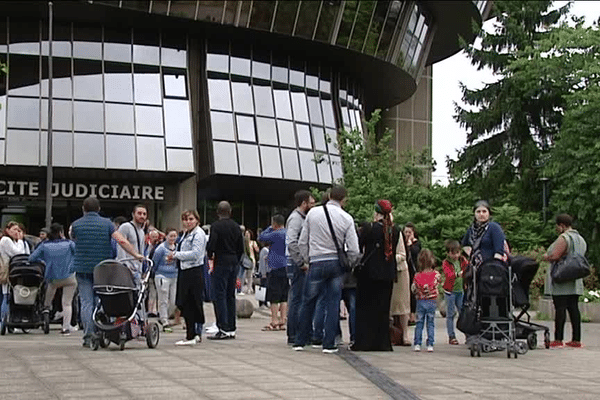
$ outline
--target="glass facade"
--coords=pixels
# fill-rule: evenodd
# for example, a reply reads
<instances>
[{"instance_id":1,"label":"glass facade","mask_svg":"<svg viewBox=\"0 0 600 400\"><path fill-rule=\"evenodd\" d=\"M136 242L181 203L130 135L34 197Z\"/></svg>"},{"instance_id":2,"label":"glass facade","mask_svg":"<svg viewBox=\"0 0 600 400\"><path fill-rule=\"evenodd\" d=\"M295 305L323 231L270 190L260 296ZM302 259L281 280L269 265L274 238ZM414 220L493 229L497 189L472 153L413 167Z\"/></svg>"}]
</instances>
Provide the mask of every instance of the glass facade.
<instances>
[{"instance_id":1,"label":"glass facade","mask_svg":"<svg viewBox=\"0 0 600 400\"><path fill-rule=\"evenodd\" d=\"M187 64L187 39L185 35L162 35L157 31L125 29L109 29L101 26L73 24L55 25L53 36L53 164L62 167L161 171L194 172ZM8 65L8 74L0 78L0 163L8 165L42 166L46 165L48 117L48 49L47 26L39 21L5 18L0 21L0 59Z\"/></svg>"},{"instance_id":2,"label":"glass facade","mask_svg":"<svg viewBox=\"0 0 600 400\"><path fill-rule=\"evenodd\" d=\"M430 36L431 17L413 1L399 0L386 1L368 0L322 1L299 1L295 0L277 1L268 0L258 1L245 0L231 1L176 1L156 0L154 1L94 1L97 3L201 21L206 21L266 31L318 41L347 48L385 60L405 69L414 77L418 76L421 67L419 63L425 63L425 44ZM475 1L475 6L482 10L487 2Z\"/></svg>"},{"instance_id":3,"label":"glass facade","mask_svg":"<svg viewBox=\"0 0 600 400\"><path fill-rule=\"evenodd\" d=\"M254 48L239 48L227 42L219 43L212 40L207 43L206 64L207 82L214 156L214 173L219 174L272 178L330 184L335 179L342 178L337 140L338 124L334 104L333 82L337 79L325 65L308 65L300 60ZM348 129L358 128L362 130L361 122L362 105L359 101L358 88L353 87L348 98L340 99L342 119L349 121Z\"/></svg>"}]
</instances>

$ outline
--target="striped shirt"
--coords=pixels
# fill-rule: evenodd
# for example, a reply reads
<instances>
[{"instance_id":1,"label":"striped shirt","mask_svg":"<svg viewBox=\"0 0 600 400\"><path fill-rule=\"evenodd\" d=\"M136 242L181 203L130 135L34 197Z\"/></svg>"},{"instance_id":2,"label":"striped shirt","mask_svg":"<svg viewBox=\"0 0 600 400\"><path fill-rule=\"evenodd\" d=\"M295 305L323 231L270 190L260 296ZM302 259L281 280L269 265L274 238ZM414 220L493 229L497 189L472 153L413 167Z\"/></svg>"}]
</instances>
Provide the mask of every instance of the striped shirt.
<instances>
[{"instance_id":1,"label":"striped shirt","mask_svg":"<svg viewBox=\"0 0 600 400\"><path fill-rule=\"evenodd\" d=\"M102 217L96 212L88 212L72 224L71 236L75 243L74 271L80 273L92 273L94 266L103 261L112 257L111 235L115 232L115 227L109 219Z\"/></svg>"}]
</instances>

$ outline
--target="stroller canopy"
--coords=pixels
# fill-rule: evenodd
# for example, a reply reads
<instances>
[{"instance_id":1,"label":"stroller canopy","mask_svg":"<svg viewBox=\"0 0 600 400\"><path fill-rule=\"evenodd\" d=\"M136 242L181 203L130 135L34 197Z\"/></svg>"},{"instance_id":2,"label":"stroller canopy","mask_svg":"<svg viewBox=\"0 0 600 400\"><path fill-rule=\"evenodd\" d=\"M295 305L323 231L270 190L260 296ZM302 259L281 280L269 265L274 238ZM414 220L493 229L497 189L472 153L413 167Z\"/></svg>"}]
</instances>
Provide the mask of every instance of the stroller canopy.
<instances>
[{"instance_id":1,"label":"stroller canopy","mask_svg":"<svg viewBox=\"0 0 600 400\"><path fill-rule=\"evenodd\" d=\"M114 288L135 290L136 286L134 282L133 276L129 268L120 262L115 260L105 260L94 267L94 287L107 287L109 286Z\"/></svg>"},{"instance_id":2,"label":"stroller canopy","mask_svg":"<svg viewBox=\"0 0 600 400\"><path fill-rule=\"evenodd\" d=\"M485 262L481 265L477 272L478 274L478 294L481 296L508 296L510 291L510 280L507 266L499 260L493 259Z\"/></svg>"},{"instance_id":3,"label":"stroller canopy","mask_svg":"<svg viewBox=\"0 0 600 400\"><path fill-rule=\"evenodd\" d=\"M533 259L522 256L515 256L511 262L511 266L514 277L515 275L515 280L513 302L514 306L519 307L529 307L529 292L530 286L539 268L539 264Z\"/></svg>"},{"instance_id":4,"label":"stroller canopy","mask_svg":"<svg viewBox=\"0 0 600 400\"><path fill-rule=\"evenodd\" d=\"M29 256L26 254L20 254L12 257L9 262L9 281L13 286L17 284L28 286L38 286L44 281L45 265L43 262L29 262Z\"/></svg>"}]
</instances>

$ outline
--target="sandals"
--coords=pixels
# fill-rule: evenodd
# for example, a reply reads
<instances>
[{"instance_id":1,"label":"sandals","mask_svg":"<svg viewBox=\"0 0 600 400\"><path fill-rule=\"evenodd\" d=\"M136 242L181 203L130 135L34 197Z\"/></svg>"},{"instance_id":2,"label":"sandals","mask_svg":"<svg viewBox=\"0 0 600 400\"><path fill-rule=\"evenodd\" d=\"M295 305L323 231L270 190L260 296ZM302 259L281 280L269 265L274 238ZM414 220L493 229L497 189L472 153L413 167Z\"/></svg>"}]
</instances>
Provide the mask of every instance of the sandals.
<instances>
[{"instance_id":1,"label":"sandals","mask_svg":"<svg viewBox=\"0 0 600 400\"><path fill-rule=\"evenodd\" d=\"M274 324L270 323L269 325L265 326L260 330L263 331L277 331L279 330L279 326L278 324Z\"/></svg>"},{"instance_id":2,"label":"sandals","mask_svg":"<svg viewBox=\"0 0 600 400\"><path fill-rule=\"evenodd\" d=\"M277 326L279 331L285 331L286 329L286 323L279 323Z\"/></svg>"},{"instance_id":3,"label":"sandals","mask_svg":"<svg viewBox=\"0 0 600 400\"><path fill-rule=\"evenodd\" d=\"M449 338L449 344L452 345L459 345L459 341L455 338L451 338L450 340Z\"/></svg>"}]
</instances>

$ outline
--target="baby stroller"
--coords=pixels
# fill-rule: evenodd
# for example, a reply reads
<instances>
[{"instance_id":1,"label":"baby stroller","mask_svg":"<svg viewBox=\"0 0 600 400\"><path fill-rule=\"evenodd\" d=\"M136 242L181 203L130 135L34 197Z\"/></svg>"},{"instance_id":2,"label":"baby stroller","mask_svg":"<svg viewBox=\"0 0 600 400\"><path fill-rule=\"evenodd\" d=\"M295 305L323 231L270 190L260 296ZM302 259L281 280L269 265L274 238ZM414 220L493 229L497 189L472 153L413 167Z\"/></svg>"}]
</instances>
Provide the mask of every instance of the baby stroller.
<instances>
[{"instance_id":1,"label":"baby stroller","mask_svg":"<svg viewBox=\"0 0 600 400\"><path fill-rule=\"evenodd\" d=\"M148 348L155 348L159 341L159 328L157 322L149 322L144 305L144 301L148 291L148 281L152 264L149 259L150 267L141 277L139 287L137 287L131 270L123 263L132 259L125 260L105 260L94 267L94 291L100 300L94 309L92 318L97 329L97 333L91 342L92 349L97 350L99 346L105 348L112 342L118 345L120 350L124 350L126 342L135 338L145 337Z\"/></svg>"},{"instance_id":2,"label":"baby stroller","mask_svg":"<svg viewBox=\"0 0 600 400\"><path fill-rule=\"evenodd\" d=\"M544 331L544 342L545 348L550 348L550 329L542 325L530 322L530 316L528 312L530 306L529 297L529 290L531 283L537 272L539 265L536 261L530 258L521 256L517 256L512 259L511 264L514 284L513 301L514 306L521 309L520 313L515 318L516 339L526 339L529 349L533 349L537 348L537 331Z\"/></svg>"},{"instance_id":3,"label":"baby stroller","mask_svg":"<svg viewBox=\"0 0 600 400\"><path fill-rule=\"evenodd\" d=\"M21 328L26 334L31 329L42 328L45 334L49 334L49 314L43 312L44 305L45 285L44 275L45 273L45 264L42 262L29 262L28 254L20 254L12 257L9 262L9 274L8 285L9 289L8 304L8 313L3 319L0 334L4 336L7 331L11 331L15 328Z\"/></svg>"},{"instance_id":4,"label":"baby stroller","mask_svg":"<svg viewBox=\"0 0 600 400\"><path fill-rule=\"evenodd\" d=\"M470 294L475 303L478 310L479 322L479 333L469 338L470 350L470 355L480 357L482 352L490 352L506 350L508 359L513 355L515 359L520 354L525 354L528 350L525 342L516 341L515 322L512 315L512 292L511 267L500 261L494 259L483 263L473 276L473 286Z\"/></svg>"}]
</instances>

